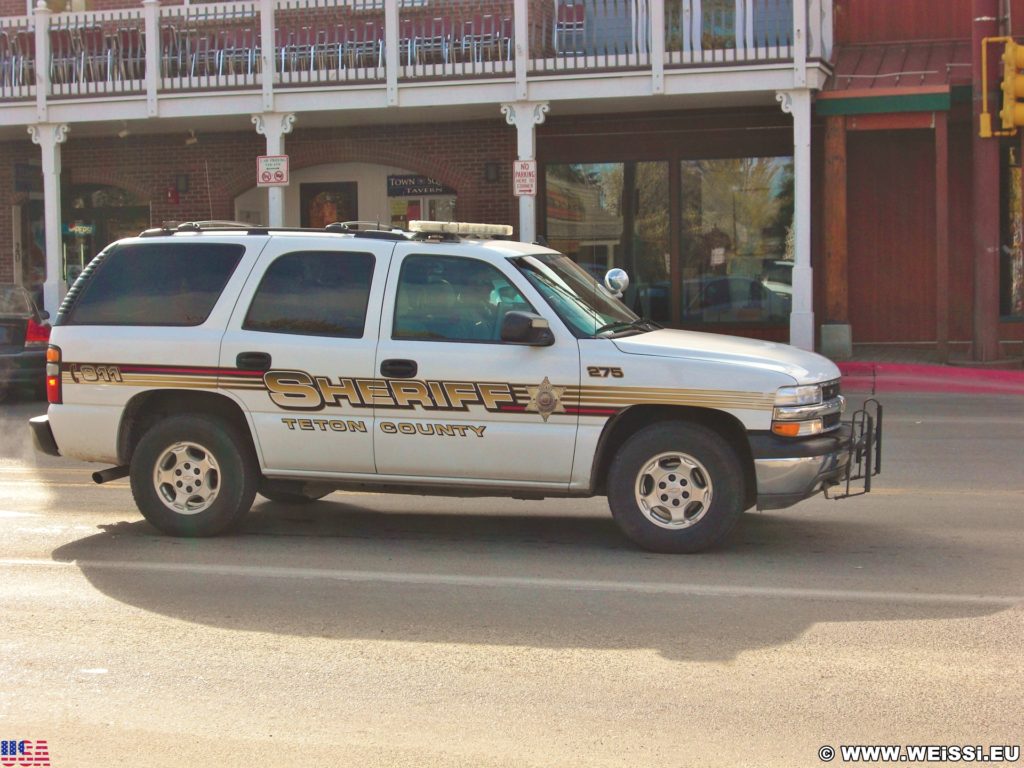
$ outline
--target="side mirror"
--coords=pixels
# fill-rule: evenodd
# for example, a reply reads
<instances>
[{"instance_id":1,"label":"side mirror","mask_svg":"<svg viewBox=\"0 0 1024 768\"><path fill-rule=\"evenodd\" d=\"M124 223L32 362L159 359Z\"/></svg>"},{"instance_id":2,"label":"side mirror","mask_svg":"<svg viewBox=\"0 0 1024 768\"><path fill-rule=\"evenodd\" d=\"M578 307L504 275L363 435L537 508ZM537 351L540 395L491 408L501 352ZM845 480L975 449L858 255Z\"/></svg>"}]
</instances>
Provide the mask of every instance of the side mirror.
<instances>
[{"instance_id":1,"label":"side mirror","mask_svg":"<svg viewBox=\"0 0 1024 768\"><path fill-rule=\"evenodd\" d=\"M608 291L617 298L621 298L628 287L630 282L628 274L622 268L613 268L606 273L604 280L604 284Z\"/></svg>"},{"instance_id":2,"label":"side mirror","mask_svg":"<svg viewBox=\"0 0 1024 768\"><path fill-rule=\"evenodd\" d=\"M554 336L546 319L534 313L521 311L509 311L504 316L501 326L501 341L534 346L551 346L554 342Z\"/></svg>"}]
</instances>

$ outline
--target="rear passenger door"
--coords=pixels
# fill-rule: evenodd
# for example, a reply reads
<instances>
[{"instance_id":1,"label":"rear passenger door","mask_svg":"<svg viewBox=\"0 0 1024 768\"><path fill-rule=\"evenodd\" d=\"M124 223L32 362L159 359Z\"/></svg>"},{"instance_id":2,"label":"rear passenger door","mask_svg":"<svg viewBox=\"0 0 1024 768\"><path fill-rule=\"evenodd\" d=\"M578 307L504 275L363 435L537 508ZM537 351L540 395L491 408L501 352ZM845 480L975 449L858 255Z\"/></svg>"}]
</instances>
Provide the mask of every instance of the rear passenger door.
<instances>
[{"instance_id":1,"label":"rear passenger door","mask_svg":"<svg viewBox=\"0 0 1024 768\"><path fill-rule=\"evenodd\" d=\"M366 382L372 379L382 296L393 243L368 239L313 236L272 238L240 296L221 346L221 367L238 372L223 377L220 386L230 388L250 412L265 470L271 473L326 473L372 474L376 471L373 448L373 409Z\"/></svg>"}]
</instances>

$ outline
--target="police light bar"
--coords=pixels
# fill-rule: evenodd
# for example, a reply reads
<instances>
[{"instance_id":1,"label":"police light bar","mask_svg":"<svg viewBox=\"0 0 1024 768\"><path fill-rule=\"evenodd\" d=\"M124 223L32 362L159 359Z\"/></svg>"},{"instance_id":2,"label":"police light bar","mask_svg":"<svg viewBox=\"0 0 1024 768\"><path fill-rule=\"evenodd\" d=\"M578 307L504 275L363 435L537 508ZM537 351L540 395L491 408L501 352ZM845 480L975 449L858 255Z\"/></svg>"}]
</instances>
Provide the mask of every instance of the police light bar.
<instances>
[{"instance_id":1,"label":"police light bar","mask_svg":"<svg viewBox=\"0 0 1024 768\"><path fill-rule=\"evenodd\" d=\"M448 234L462 236L481 236L485 237L496 236L510 237L513 232L513 227L509 225L503 225L479 223L431 221L412 220L408 224L409 231L427 234Z\"/></svg>"}]
</instances>

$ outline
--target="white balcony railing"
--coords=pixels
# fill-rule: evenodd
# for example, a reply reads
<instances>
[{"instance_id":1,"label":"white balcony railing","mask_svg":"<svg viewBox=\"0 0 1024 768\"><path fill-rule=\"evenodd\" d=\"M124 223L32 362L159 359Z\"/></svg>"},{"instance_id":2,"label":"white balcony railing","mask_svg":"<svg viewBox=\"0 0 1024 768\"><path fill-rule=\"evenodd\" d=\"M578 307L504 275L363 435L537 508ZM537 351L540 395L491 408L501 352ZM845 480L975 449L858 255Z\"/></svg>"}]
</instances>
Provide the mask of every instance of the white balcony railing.
<instances>
[{"instance_id":1,"label":"white balcony railing","mask_svg":"<svg viewBox=\"0 0 1024 768\"><path fill-rule=\"evenodd\" d=\"M147 0L137 9L51 14L42 3L33 16L0 18L0 101L52 100L101 94L147 94L245 89L289 89L312 85L482 78L512 78L598 70L661 69L668 71L710 65L793 61L801 43L803 59L828 58L831 46L831 0L795 0L807 5L807 30L794 24L793 0L612 0L258 0L166 6Z\"/></svg>"}]
</instances>

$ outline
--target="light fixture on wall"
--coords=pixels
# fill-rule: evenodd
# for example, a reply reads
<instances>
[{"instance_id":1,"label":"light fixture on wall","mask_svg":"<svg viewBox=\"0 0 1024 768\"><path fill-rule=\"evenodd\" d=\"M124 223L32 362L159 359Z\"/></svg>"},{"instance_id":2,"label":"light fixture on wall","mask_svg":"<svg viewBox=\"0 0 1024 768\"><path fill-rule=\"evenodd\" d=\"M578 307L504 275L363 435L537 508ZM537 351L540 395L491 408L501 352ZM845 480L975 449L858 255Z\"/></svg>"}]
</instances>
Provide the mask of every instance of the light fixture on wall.
<instances>
[{"instance_id":1,"label":"light fixture on wall","mask_svg":"<svg viewBox=\"0 0 1024 768\"><path fill-rule=\"evenodd\" d=\"M499 164L495 162L486 162L484 165L484 175L485 181L491 183L499 181Z\"/></svg>"},{"instance_id":2,"label":"light fixture on wall","mask_svg":"<svg viewBox=\"0 0 1024 768\"><path fill-rule=\"evenodd\" d=\"M189 146L194 145L199 143L199 140L195 133L194 129L189 129L189 135L185 141L185 145Z\"/></svg>"},{"instance_id":3,"label":"light fixture on wall","mask_svg":"<svg viewBox=\"0 0 1024 768\"><path fill-rule=\"evenodd\" d=\"M119 138L124 139L130 135L130 131L128 128L126 121L122 121L122 126L120 130L116 134Z\"/></svg>"}]
</instances>

